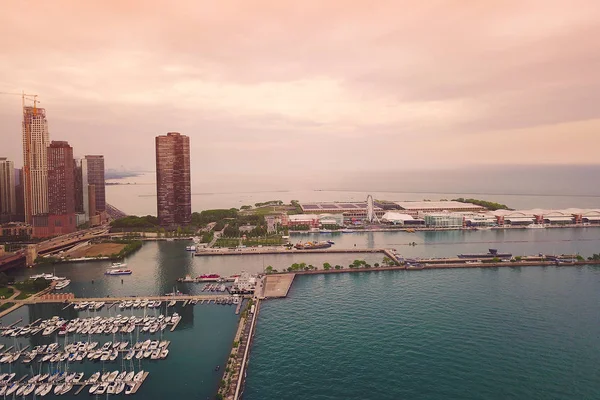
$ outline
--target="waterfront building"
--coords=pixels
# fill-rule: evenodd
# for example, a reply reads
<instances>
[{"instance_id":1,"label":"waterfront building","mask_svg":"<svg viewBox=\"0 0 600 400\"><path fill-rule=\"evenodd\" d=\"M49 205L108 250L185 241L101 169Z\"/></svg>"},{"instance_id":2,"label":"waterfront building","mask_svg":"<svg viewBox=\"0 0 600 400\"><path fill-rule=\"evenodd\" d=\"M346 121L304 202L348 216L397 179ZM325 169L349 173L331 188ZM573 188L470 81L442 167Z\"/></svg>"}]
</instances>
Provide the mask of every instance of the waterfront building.
<instances>
[{"instance_id":1,"label":"waterfront building","mask_svg":"<svg viewBox=\"0 0 600 400\"><path fill-rule=\"evenodd\" d=\"M50 226L48 228L49 234L54 235L64 234L72 232L76 230L75 206L75 189L73 149L66 141L52 141L47 151L48 179L48 210Z\"/></svg>"},{"instance_id":2,"label":"waterfront building","mask_svg":"<svg viewBox=\"0 0 600 400\"><path fill-rule=\"evenodd\" d=\"M157 207L158 218L161 226L173 227L190 224L191 220L191 193L190 160L190 144L189 137L176 132L170 132L166 135L158 135L155 140L156 150Z\"/></svg>"},{"instance_id":3,"label":"waterfront building","mask_svg":"<svg viewBox=\"0 0 600 400\"><path fill-rule=\"evenodd\" d=\"M483 212L487 210L484 207L469 203L465 203L454 201L403 201L394 203L399 206L402 213L413 216L420 216L427 213L456 212Z\"/></svg>"},{"instance_id":4,"label":"waterfront building","mask_svg":"<svg viewBox=\"0 0 600 400\"><path fill-rule=\"evenodd\" d=\"M34 215L40 214L44 214L48 212L47 159L47 148L49 144L49 135L45 109L35 107L23 107L23 114L22 130L23 140L24 184L24 198L25 218L26 222L31 223Z\"/></svg>"},{"instance_id":5,"label":"waterfront building","mask_svg":"<svg viewBox=\"0 0 600 400\"><path fill-rule=\"evenodd\" d=\"M417 226L421 226L425 224L424 219L414 218L413 216L406 214L394 211L388 211L382 216L381 221L385 223L396 225Z\"/></svg>"},{"instance_id":6,"label":"waterfront building","mask_svg":"<svg viewBox=\"0 0 600 400\"><path fill-rule=\"evenodd\" d=\"M15 180L14 169L14 163L6 158L2 157L0 160L0 223L11 221L15 216L17 211L16 206Z\"/></svg>"},{"instance_id":7,"label":"waterfront building","mask_svg":"<svg viewBox=\"0 0 600 400\"><path fill-rule=\"evenodd\" d=\"M424 215L425 226L435 228L460 228L464 226L464 215L456 213L431 213Z\"/></svg>"},{"instance_id":8,"label":"waterfront building","mask_svg":"<svg viewBox=\"0 0 600 400\"><path fill-rule=\"evenodd\" d=\"M367 202L313 202L309 203L300 203L300 206L303 212L308 213L339 214L343 215L343 224L338 224L341 225L358 224L367 219L368 207ZM386 211L381 204L375 202L373 206L373 213L380 219Z\"/></svg>"},{"instance_id":9,"label":"waterfront building","mask_svg":"<svg viewBox=\"0 0 600 400\"><path fill-rule=\"evenodd\" d=\"M85 155L85 171L83 171L87 177L87 185L95 185L95 207L97 212L102 212L106 210L105 181L105 168L104 157L101 155ZM90 217L96 214L94 213L88 213ZM85 186L85 179L83 183ZM84 200L83 199L85 205L85 198Z\"/></svg>"}]
</instances>

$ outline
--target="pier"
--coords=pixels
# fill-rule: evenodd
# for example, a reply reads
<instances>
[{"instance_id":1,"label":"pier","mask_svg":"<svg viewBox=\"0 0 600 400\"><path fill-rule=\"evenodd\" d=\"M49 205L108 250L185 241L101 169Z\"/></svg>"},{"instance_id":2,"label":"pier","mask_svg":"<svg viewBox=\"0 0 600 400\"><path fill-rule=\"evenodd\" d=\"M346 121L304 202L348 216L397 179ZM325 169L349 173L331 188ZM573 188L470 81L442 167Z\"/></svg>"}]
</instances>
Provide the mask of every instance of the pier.
<instances>
[{"instance_id":1,"label":"pier","mask_svg":"<svg viewBox=\"0 0 600 400\"><path fill-rule=\"evenodd\" d=\"M364 253L385 253L386 250L381 248L375 248L367 249L363 248L337 249L330 248L324 249L306 249L300 250L292 248L291 250L283 247L273 247L261 248L251 247L253 248L238 249L232 250L224 248L222 249L217 249L201 250L196 252L194 256L217 256L240 255L256 255L279 254L287 254L291 255L306 254L341 254Z\"/></svg>"},{"instance_id":2,"label":"pier","mask_svg":"<svg viewBox=\"0 0 600 400\"><path fill-rule=\"evenodd\" d=\"M288 273L284 274L270 274L265 276L261 281L258 288L256 289L257 293L257 297L262 299L269 298L278 298L287 297L288 293L290 289L296 274L294 273Z\"/></svg>"}]
</instances>

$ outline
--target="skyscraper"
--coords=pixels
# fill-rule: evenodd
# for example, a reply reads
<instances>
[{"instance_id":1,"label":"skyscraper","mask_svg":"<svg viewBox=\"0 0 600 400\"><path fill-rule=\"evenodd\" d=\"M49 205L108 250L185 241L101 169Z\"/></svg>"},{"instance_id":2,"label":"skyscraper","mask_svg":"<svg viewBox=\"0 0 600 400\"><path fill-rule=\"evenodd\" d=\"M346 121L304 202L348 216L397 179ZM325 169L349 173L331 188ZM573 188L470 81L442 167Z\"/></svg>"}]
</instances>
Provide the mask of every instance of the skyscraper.
<instances>
[{"instance_id":1,"label":"skyscraper","mask_svg":"<svg viewBox=\"0 0 600 400\"><path fill-rule=\"evenodd\" d=\"M48 163L48 208L49 210L47 224L48 234L53 235L69 233L76 230L75 202L74 181L74 171L73 148L65 141L52 141L47 150Z\"/></svg>"},{"instance_id":2,"label":"skyscraper","mask_svg":"<svg viewBox=\"0 0 600 400\"><path fill-rule=\"evenodd\" d=\"M23 168L14 170L15 183L16 203L16 216L13 220L21 222L25 221L24 206L24 187Z\"/></svg>"},{"instance_id":3,"label":"skyscraper","mask_svg":"<svg viewBox=\"0 0 600 400\"><path fill-rule=\"evenodd\" d=\"M23 114L22 130L23 138L24 188L25 219L27 223L31 223L34 215L48 213L48 200L47 193L48 189L47 180L47 148L49 144L49 135L45 109L34 107L23 107Z\"/></svg>"},{"instance_id":4,"label":"skyscraper","mask_svg":"<svg viewBox=\"0 0 600 400\"><path fill-rule=\"evenodd\" d=\"M106 207L105 188L105 180L104 157L101 155L86 155L85 159L87 167L87 184L95 186L95 205L96 211L100 212L105 211Z\"/></svg>"},{"instance_id":5,"label":"skyscraper","mask_svg":"<svg viewBox=\"0 0 600 400\"><path fill-rule=\"evenodd\" d=\"M15 186L14 163L6 158L0 158L0 223L12 221L16 214L16 199Z\"/></svg>"},{"instance_id":6,"label":"skyscraper","mask_svg":"<svg viewBox=\"0 0 600 400\"><path fill-rule=\"evenodd\" d=\"M170 132L166 135L156 136L156 164L157 186L157 206L159 225L171 227L190 224L191 220L191 194L190 171L190 146L189 137L175 132Z\"/></svg>"},{"instance_id":7,"label":"skyscraper","mask_svg":"<svg viewBox=\"0 0 600 400\"><path fill-rule=\"evenodd\" d=\"M49 214L60 215L75 214L75 208L74 171L73 148L65 141L52 141L47 151L48 163L48 202Z\"/></svg>"}]
</instances>

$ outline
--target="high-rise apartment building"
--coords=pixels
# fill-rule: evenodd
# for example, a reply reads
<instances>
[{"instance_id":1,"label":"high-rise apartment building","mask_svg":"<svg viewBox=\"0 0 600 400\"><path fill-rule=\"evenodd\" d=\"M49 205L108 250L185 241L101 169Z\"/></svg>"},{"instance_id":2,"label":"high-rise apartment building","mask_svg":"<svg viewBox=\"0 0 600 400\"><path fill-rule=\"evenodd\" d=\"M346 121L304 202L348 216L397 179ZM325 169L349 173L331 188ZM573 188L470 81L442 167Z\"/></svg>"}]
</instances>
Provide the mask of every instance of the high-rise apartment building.
<instances>
[{"instance_id":1,"label":"high-rise apartment building","mask_svg":"<svg viewBox=\"0 0 600 400\"><path fill-rule=\"evenodd\" d=\"M25 217L26 222L31 223L34 215L40 214L44 214L48 212L48 199L47 194L48 190L47 179L47 148L49 144L49 135L45 109L34 107L23 107L23 114L22 130L23 138L24 186L24 195Z\"/></svg>"},{"instance_id":2,"label":"high-rise apartment building","mask_svg":"<svg viewBox=\"0 0 600 400\"><path fill-rule=\"evenodd\" d=\"M157 206L159 225L171 227L190 224L191 220L191 192L190 169L190 144L189 137L175 132L170 132L166 135L156 136L156 168L157 190Z\"/></svg>"},{"instance_id":3,"label":"high-rise apartment building","mask_svg":"<svg viewBox=\"0 0 600 400\"><path fill-rule=\"evenodd\" d=\"M14 173L14 163L6 158L0 158L0 223L12 221L17 212L16 207L15 176Z\"/></svg>"},{"instance_id":4,"label":"high-rise apartment building","mask_svg":"<svg viewBox=\"0 0 600 400\"><path fill-rule=\"evenodd\" d=\"M95 186L95 205L96 211L100 212L105 211L106 207L105 186L105 180L104 157L101 155L85 155L86 170L84 171L87 175L87 184Z\"/></svg>"},{"instance_id":5,"label":"high-rise apartment building","mask_svg":"<svg viewBox=\"0 0 600 400\"><path fill-rule=\"evenodd\" d=\"M47 151L48 163L48 202L49 214L58 215L75 214L75 208L74 171L73 148L65 141L52 141Z\"/></svg>"},{"instance_id":6,"label":"high-rise apartment building","mask_svg":"<svg viewBox=\"0 0 600 400\"><path fill-rule=\"evenodd\" d=\"M13 220L21 222L25 221L24 192L24 186L23 169L19 168L14 170L16 206L16 216Z\"/></svg>"},{"instance_id":7,"label":"high-rise apartment building","mask_svg":"<svg viewBox=\"0 0 600 400\"><path fill-rule=\"evenodd\" d=\"M75 212L82 214L85 212L84 204L83 191L83 178L82 159L74 159L74 188L75 196L74 194L75 206Z\"/></svg>"}]
</instances>

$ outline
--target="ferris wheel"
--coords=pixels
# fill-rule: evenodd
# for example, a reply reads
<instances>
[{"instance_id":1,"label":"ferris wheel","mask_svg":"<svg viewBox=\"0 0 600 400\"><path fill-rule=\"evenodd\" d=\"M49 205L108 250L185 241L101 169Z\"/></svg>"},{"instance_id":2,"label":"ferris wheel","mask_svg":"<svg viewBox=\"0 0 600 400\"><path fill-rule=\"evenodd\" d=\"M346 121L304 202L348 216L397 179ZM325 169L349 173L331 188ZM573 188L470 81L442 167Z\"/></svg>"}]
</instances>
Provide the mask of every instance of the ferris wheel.
<instances>
[{"instance_id":1,"label":"ferris wheel","mask_svg":"<svg viewBox=\"0 0 600 400\"><path fill-rule=\"evenodd\" d=\"M372 196L368 194L367 199L367 220L370 224L371 223L375 220L379 223L380 222L374 210L374 201Z\"/></svg>"}]
</instances>

